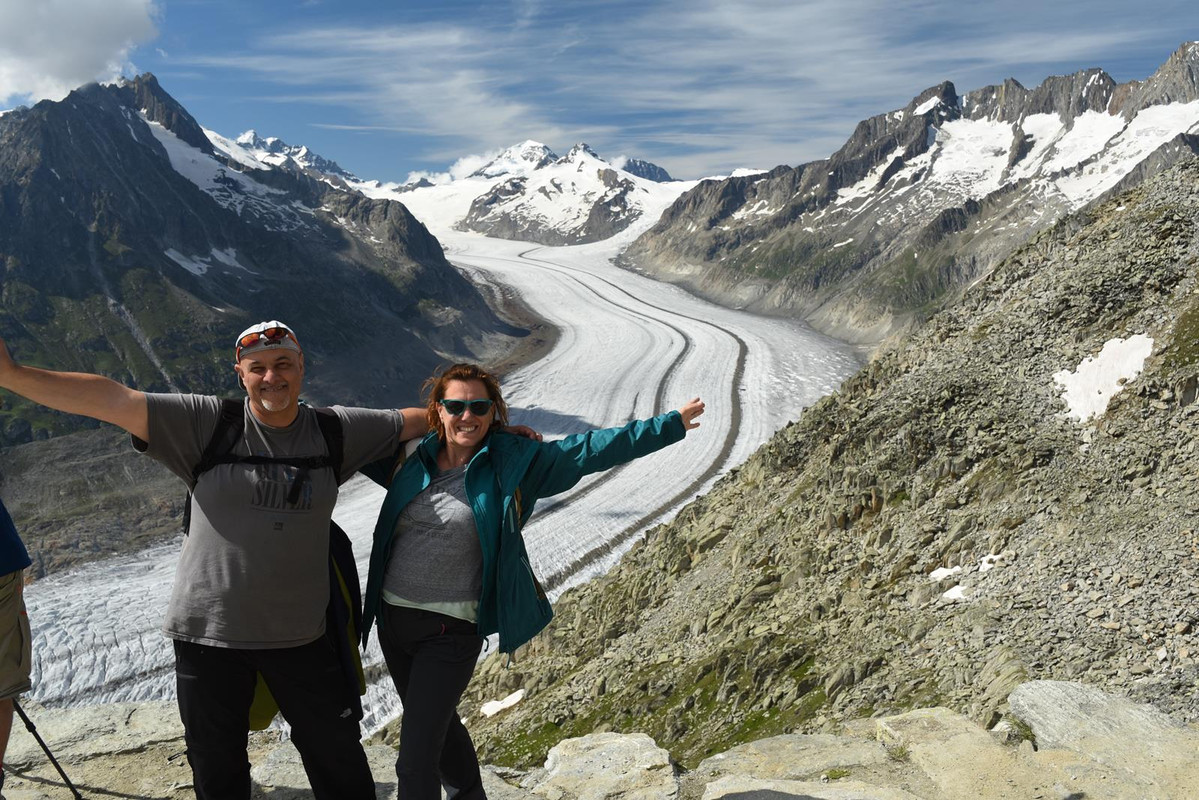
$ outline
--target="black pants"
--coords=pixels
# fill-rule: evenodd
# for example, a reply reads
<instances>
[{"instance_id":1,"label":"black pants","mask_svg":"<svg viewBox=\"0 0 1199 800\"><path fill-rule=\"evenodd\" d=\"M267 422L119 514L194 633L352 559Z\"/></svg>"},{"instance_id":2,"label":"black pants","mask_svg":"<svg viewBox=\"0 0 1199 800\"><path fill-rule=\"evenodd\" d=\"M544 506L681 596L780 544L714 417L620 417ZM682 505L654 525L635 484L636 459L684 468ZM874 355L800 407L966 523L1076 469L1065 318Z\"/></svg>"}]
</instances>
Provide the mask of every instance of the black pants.
<instances>
[{"instance_id":1,"label":"black pants","mask_svg":"<svg viewBox=\"0 0 1199 800\"><path fill-rule=\"evenodd\" d=\"M178 702L185 733L188 760L192 768L196 795L199 800L249 800L251 793L250 768L247 752L250 708L259 671L263 675L280 710L292 729L292 742L299 751L316 800L376 800L375 786L361 742L358 721L347 705L337 655L324 637L312 643L294 648L255 650L231 649L174 641Z\"/></svg>"},{"instance_id":2,"label":"black pants","mask_svg":"<svg viewBox=\"0 0 1199 800\"><path fill-rule=\"evenodd\" d=\"M475 624L433 612L394 606L383 602L379 629L381 648L403 706L400 741L396 767L399 797L405 800L439 800L441 787L446 789L447 800L486 800L473 742L455 709L473 673L482 645Z\"/></svg>"}]
</instances>

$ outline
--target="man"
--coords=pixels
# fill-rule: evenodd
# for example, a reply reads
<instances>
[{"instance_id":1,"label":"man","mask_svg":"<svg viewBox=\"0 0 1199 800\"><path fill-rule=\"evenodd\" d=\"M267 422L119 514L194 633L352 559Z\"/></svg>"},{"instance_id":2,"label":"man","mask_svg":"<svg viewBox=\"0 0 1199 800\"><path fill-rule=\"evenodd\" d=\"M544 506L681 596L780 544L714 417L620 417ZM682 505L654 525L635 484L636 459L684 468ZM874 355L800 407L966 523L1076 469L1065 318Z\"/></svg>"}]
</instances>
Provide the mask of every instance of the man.
<instances>
[{"instance_id":1,"label":"man","mask_svg":"<svg viewBox=\"0 0 1199 800\"><path fill-rule=\"evenodd\" d=\"M23 598L24 569L32 563L4 505L0 501L0 791L3 791L4 777L3 761L12 727L15 699L30 688L31 656L31 634Z\"/></svg>"},{"instance_id":2,"label":"man","mask_svg":"<svg viewBox=\"0 0 1199 800\"><path fill-rule=\"evenodd\" d=\"M249 709L260 673L288 723L317 800L354 800L377 796L361 742L357 717L347 705L339 658L323 635L328 592L329 526L338 491L332 468L310 469L278 463L220 463L196 477L194 472L222 414L219 397L143 393L97 375L48 371L16 364L0 338L0 386L43 405L118 425L132 435L135 448L158 460L186 482L192 491L189 532L183 546L163 629L175 648L178 701L197 798L249 798L251 789L247 745ZM279 321L251 325L234 343L235 373L245 390L244 425L232 454L280 459L322 456L328 452L316 411L299 402L304 374L304 355L294 331ZM344 437L341 476L343 480L368 463L394 453L400 442L426 432L425 409L381 410L334 407Z\"/></svg>"}]
</instances>

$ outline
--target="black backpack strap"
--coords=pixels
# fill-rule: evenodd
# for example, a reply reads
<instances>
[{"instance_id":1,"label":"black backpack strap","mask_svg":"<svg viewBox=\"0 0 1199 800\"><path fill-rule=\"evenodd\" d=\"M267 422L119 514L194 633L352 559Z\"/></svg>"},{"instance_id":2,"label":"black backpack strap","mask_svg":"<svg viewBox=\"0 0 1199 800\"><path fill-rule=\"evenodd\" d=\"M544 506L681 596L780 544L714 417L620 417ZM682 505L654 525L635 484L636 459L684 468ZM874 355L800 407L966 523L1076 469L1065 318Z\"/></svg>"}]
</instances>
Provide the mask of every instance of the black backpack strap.
<instances>
[{"instance_id":1,"label":"black backpack strap","mask_svg":"<svg viewBox=\"0 0 1199 800\"><path fill-rule=\"evenodd\" d=\"M317 422L327 447L329 466L332 468L337 485L342 484L342 469L344 458L344 433L340 419L331 408L313 408L317 416Z\"/></svg>"},{"instance_id":2,"label":"black backpack strap","mask_svg":"<svg viewBox=\"0 0 1199 800\"><path fill-rule=\"evenodd\" d=\"M216 426L192 474L193 484L201 475L220 463L229 463L223 459L232 452L244 432L244 401L239 399L222 398L221 409Z\"/></svg>"},{"instance_id":3,"label":"black backpack strap","mask_svg":"<svg viewBox=\"0 0 1199 800\"><path fill-rule=\"evenodd\" d=\"M328 466L332 468L339 484L341 480L341 469L344 458L344 435L341 420L331 408L311 408L316 413L318 425L327 448L327 456L281 458L262 456L237 456L232 453L244 431L244 400L223 398L217 424L199 462L193 470L193 480L216 465L227 463L245 463L258 464L275 463L312 468L318 466Z\"/></svg>"},{"instance_id":4,"label":"black backpack strap","mask_svg":"<svg viewBox=\"0 0 1199 800\"><path fill-rule=\"evenodd\" d=\"M277 464L294 467L298 470L289 493L288 502L294 504L298 502L311 470L328 467L332 469L337 485L341 484L341 474L344 457L344 434L340 418L329 408L314 408L319 428L326 444L327 454L320 456L298 457L243 456L233 452L244 431L244 399L223 398L217 423L199 461L193 469L192 478L193 486L202 474L221 464L243 463L248 464ZM186 534L190 528L191 492L185 506L183 530Z\"/></svg>"},{"instance_id":5,"label":"black backpack strap","mask_svg":"<svg viewBox=\"0 0 1199 800\"><path fill-rule=\"evenodd\" d=\"M221 408L216 425L199 461L192 470L192 484L193 488L201 475L209 470L234 448L244 429L244 403L239 399L222 398ZM189 489L185 503L182 529L186 536L190 530L192 493L193 489Z\"/></svg>"}]
</instances>

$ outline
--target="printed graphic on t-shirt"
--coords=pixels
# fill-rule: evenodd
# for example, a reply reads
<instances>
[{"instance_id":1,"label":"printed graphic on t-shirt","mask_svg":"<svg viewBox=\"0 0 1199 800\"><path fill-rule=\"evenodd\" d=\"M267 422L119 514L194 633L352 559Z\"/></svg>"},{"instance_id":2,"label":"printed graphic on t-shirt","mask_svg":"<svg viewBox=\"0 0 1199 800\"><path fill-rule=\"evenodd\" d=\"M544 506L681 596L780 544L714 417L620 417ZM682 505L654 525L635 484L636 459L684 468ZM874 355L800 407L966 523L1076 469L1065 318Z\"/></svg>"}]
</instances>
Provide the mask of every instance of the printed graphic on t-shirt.
<instances>
[{"instance_id":1,"label":"printed graphic on t-shirt","mask_svg":"<svg viewBox=\"0 0 1199 800\"><path fill-rule=\"evenodd\" d=\"M301 513L312 509L312 478L310 474L301 475L301 468L278 464L258 464L254 470L254 483L251 500L251 506L269 511ZM289 503L288 499L297 480L302 480L302 486L295 503Z\"/></svg>"}]
</instances>

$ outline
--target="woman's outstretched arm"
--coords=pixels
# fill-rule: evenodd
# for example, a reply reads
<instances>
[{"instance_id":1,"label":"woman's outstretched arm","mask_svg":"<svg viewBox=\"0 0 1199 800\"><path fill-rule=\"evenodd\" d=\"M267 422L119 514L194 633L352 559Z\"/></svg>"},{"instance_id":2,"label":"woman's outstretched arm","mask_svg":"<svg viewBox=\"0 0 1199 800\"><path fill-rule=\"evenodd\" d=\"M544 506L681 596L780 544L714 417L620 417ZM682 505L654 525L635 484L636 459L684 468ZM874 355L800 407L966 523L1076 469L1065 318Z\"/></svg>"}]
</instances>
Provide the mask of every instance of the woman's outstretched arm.
<instances>
[{"instance_id":1,"label":"woman's outstretched arm","mask_svg":"<svg viewBox=\"0 0 1199 800\"><path fill-rule=\"evenodd\" d=\"M698 397L674 411L646 420L637 420L620 427L594 430L566 437L562 440L540 443L538 452L521 485L527 497L545 497L570 489L584 476L609 469L657 451L684 438L687 431L699 427L698 417L704 412L705 405Z\"/></svg>"}]
</instances>

